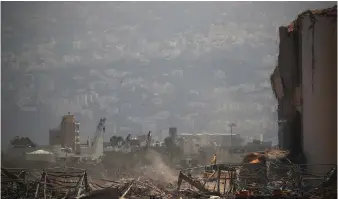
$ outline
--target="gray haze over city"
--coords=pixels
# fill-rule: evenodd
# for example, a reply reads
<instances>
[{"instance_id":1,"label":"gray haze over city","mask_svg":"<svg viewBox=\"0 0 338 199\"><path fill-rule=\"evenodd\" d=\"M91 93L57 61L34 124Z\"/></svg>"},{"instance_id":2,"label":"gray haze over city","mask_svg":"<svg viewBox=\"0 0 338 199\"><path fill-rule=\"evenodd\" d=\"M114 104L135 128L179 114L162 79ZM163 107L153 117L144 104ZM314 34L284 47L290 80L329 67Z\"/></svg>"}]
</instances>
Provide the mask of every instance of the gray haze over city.
<instances>
[{"instance_id":1,"label":"gray haze over city","mask_svg":"<svg viewBox=\"0 0 338 199\"><path fill-rule=\"evenodd\" d=\"M101 117L107 117L106 140L115 132L125 137L129 132L135 135L152 130L154 136L163 134L162 138L167 135L167 129L171 126L177 127L179 133L224 133L229 132L228 124L232 122L237 124L233 131L244 136L255 136L263 132L267 137L275 137L277 133L276 101L272 92L269 78L276 64L278 49L278 26L287 25L300 13L308 9L332 7L337 2L162 2L1 2L1 41L2 45L1 66L1 130L2 146L7 146L10 139L17 135L27 137L39 144L48 144L48 129L58 127L62 116L70 112L75 114L80 123L80 136L82 141L93 136L97 122Z\"/></svg>"}]
</instances>

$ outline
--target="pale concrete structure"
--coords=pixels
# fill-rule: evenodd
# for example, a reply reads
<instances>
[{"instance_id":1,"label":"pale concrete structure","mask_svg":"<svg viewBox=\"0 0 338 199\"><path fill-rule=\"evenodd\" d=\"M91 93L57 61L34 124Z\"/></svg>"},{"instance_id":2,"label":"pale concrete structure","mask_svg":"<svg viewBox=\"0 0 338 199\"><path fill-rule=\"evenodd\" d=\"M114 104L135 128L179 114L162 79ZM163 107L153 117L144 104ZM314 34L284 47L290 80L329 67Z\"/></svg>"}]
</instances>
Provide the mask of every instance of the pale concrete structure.
<instances>
[{"instance_id":1,"label":"pale concrete structure","mask_svg":"<svg viewBox=\"0 0 338 199\"><path fill-rule=\"evenodd\" d=\"M313 10L304 12L298 16L298 18L287 27L279 27L280 37L278 64L271 76L271 80L272 88L278 101L279 137L279 147L290 152L288 158L295 163L306 163L310 165L321 164L336 164L337 160L337 68L337 11L336 7L323 10ZM308 166L310 172L321 174L326 172L331 168L328 166Z\"/></svg>"},{"instance_id":2,"label":"pale concrete structure","mask_svg":"<svg viewBox=\"0 0 338 199\"><path fill-rule=\"evenodd\" d=\"M315 21L313 24L310 15L305 15L300 19L301 27L300 31L301 35L301 59L302 81L302 117L303 139L303 148L308 164L337 164L337 73L337 18L335 13L335 16L319 15L314 15ZM314 172L326 172L327 168L323 169L313 169Z\"/></svg>"},{"instance_id":3,"label":"pale concrete structure","mask_svg":"<svg viewBox=\"0 0 338 199\"><path fill-rule=\"evenodd\" d=\"M62 117L62 121L59 127L55 129L51 129L49 132L49 139L50 145L60 145L64 147L69 147L75 152L79 153L80 151L79 147L80 143L79 132L79 122L75 121L75 116L69 113L69 114Z\"/></svg>"}]
</instances>

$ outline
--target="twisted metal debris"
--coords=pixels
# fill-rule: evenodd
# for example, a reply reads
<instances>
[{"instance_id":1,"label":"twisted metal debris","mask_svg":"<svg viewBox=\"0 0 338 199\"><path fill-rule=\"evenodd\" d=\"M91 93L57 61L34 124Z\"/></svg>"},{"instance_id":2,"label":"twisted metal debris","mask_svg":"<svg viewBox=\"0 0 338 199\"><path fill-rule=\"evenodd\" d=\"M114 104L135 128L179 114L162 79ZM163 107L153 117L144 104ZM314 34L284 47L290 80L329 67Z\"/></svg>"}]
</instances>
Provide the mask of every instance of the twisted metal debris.
<instances>
[{"instance_id":1,"label":"twisted metal debris","mask_svg":"<svg viewBox=\"0 0 338 199\"><path fill-rule=\"evenodd\" d=\"M82 169L78 169L70 167L65 167L61 168L55 168L47 169L41 172L40 175L32 175L34 179L28 179L27 176L28 172L24 170L21 170L21 174L17 175L13 169L9 169L1 168L2 174L2 188L1 190L2 198L75 198L90 192L88 184L87 176L86 171Z\"/></svg>"},{"instance_id":2,"label":"twisted metal debris","mask_svg":"<svg viewBox=\"0 0 338 199\"><path fill-rule=\"evenodd\" d=\"M133 178L126 179L122 179L118 181L113 181L101 179L92 179L90 183L91 186L96 190L111 188L119 190L120 194L120 197L131 198L153 197L158 198L169 198L172 196L174 189L170 185L166 186L162 186L158 184L156 184L153 180L139 177L137 179ZM94 181L100 181L105 185L100 185L99 183Z\"/></svg>"},{"instance_id":3,"label":"twisted metal debris","mask_svg":"<svg viewBox=\"0 0 338 199\"><path fill-rule=\"evenodd\" d=\"M263 196L272 196L274 195L289 196L304 198L324 198L336 196L337 191L336 184L336 165L299 165L290 163L286 164L276 160L272 161L268 161L267 165L259 164L225 164L211 165L207 168L214 168L214 172L207 177L190 177L189 174L193 173L199 173L198 170L205 169L200 167L190 168L180 173L180 177L178 181L178 188L179 190L183 179L189 187L194 186L193 190L199 190L199 192L222 196L231 196L240 195L245 190L246 195ZM311 174L307 168L307 166L312 166L331 167L331 170L324 176Z\"/></svg>"},{"instance_id":4,"label":"twisted metal debris","mask_svg":"<svg viewBox=\"0 0 338 199\"><path fill-rule=\"evenodd\" d=\"M324 176L315 175L310 173L306 166L315 166L313 165L298 165L290 163L288 164L277 161L269 161L267 165L255 164L223 164L191 168L180 171L180 178L177 185L173 183L165 183L142 176L121 179L117 181L88 177L86 170L68 167L62 167L46 169L42 171L39 175L31 175L31 173L22 169L8 169L2 168L2 186L1 190L2 198L81 198L85 199L94 198L159 198L166 199L179 197L184 198L209 198L212 196L217 196L226 198L235 196L240 197L244 193L248 196L290 196L309 199L316 198L336 198L337 192L336 180L337 170L336 165L315 165L318 166L330 166L331 170Z\"/></svg>"},{"instance_id":5,"label":"twisted metal debris","mask_svg":"<svg viewBox=\"0 0 338 199\"><path fill-rule=\"evenodd\" d=\"M4 198L19 198L22 196L27 197L27 193L29 189L29 187L26 180L26 171L23 169L7 169L1 168L1 197Z\"/></svg>"},{"instance_id":6,"label":"twisted metal debris","mask_svg":"<svg viewBox=\"0 0 338 199\"><path fill-rule=\"evenodd\" d=\"M53 168L44 170L41 175L40 179L37 181L36 185L35 194L35 198L46 198L51 195L57 198L63 198L70 197L72 198L79 197L84 194L89 193L89 186L86 171L82 169L79 169L70 167L66 167L62 168L58 167L59 168Z\"/></svg>"}]
</instances>

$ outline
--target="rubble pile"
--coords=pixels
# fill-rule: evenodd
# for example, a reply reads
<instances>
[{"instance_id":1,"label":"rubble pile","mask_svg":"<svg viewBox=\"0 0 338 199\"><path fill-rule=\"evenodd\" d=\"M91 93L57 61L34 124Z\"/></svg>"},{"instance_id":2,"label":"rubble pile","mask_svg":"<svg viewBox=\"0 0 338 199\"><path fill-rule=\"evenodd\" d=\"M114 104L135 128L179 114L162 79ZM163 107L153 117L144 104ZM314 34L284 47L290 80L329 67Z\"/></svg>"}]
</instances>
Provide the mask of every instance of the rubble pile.
<instances>
[{"instance_id":1,"label":"rubble pile","mask_svg":"<svg viewBox=\"0 0 338 199\"><path fill-rule=\"evenodd\" d=\"M242 164L236 165L216 165L218 170L216 170L207 177L196 176L195 178L190 174L184 174L185 169L179 173L179 177L172 181L168 180L175 177L155 169L154 167L142 168L138 171L131 171L126 177L116 180L112 180L107 177L105 179L95 178L82 169L61 168L46 169L36 176L35 180L32 179L28 180L26 171L12 172L6 169L2 169L2 198L40 198L72 198L95 199L105 198L118 199L122 198L139 199L145 198L149 199L192 198L218 198L260 196L268 197L272 196L287 197L310 199L311 198L335 198L337 194L336 177L337 173L335 165L325 176L318 177L317 182L321 182L316 186L311 186L307 181L307 176L303 174L306 170L299 165L287 164L276 161L261 170L258 165L254 170L258 173L268 171L268 175L262 177L264 181L245 180L253 174L246 176L242 173L249 173L249 169L253 169ZM220 168L222 169L221 174L216 175ZM281 168L278 170L274 169L277 167ZM230 176L229 172L233 172ZM206 170L203 172L210 172Z\"/></svg>"},{"instance_id":2,"label":"rubble pile","mask_svg":"<svg viewBox=\"0 0 338 199\"><path fill-rule=\"evenodd\" d=\"M96 191L104 189L111 189L118 190L119 197L123 196L126 198L142 198L146 197L163 198L171 198L174 191L176 187L172 183L168 183L166 186L164 183L159 183L155 181L148 178L142 178L140 177L136 179L134 178L122 179L117 181L113 181L100 179L91 179L90 184L91 188Z\"/></svg>"},{"instance_id":3,"label":"rubble pile","mask_svg":"<svg viewBox=\"0 0 338 199\"><path fill-rule=\"evenodd\" d=\"M216 169L216 174L210 174L218 177L212 180L213 186L206 186L210 179L201 179L197 177L193 177L188 174L180 173L179 184L179 187L182 180L194 188L186 191L194 197L202 197L198 194L195 194L195 189L199 189L199 193L204 193L204 195L217 195L216 192L221 196L231 196L242 197L257 196L268 197L275 196L282 197L305 198L325 198L336 197L337 193L336 182L336 165L326 165L332 168L325 176L313 175L305 166L318 166L323 167L324 165L299 165L291 163L292 162L287 163L277 160L269 160L267 165L263 164L225 164L213 165ZM227 173L221 177L223 173Z\"/></svg>"},{"instance_id":4,"label":"rubble pile","mask_svg":"<svg viewBox=\"0 0 338 199\"><path fill-rule=\"evenodd\" d=\"M24 195L27 191L27 186L26 188L25 180L21 176L25 175L25 171L21 169L11 170L1 168L1 198L21 197L20 196L20 195Z\"/></svg>"},{"instance_id":5,"label":"rubble pile","mask_svg":"<svg viewBox=\"0 0 338 199\"><path fill-rule=\"evenodd\" d=\"M166 183L144 177L140 177L137 179L133 178L123 179L116 181L112 181L100 179L91 179L90 185L94 188L97 194L102 190L118 190L116 193L120 195L114 197L119 198L123 197L124 198L134 199L147 198L163 199L180 198L185 199L195 198L208 199L216 193L204 193L192 187L187 186L182 189L177 190L177 186L176 182L172 182ZM101 197L105 193L101 191ZM111 194L110 197L114 198Z\"/></svg>"}]
</instances>

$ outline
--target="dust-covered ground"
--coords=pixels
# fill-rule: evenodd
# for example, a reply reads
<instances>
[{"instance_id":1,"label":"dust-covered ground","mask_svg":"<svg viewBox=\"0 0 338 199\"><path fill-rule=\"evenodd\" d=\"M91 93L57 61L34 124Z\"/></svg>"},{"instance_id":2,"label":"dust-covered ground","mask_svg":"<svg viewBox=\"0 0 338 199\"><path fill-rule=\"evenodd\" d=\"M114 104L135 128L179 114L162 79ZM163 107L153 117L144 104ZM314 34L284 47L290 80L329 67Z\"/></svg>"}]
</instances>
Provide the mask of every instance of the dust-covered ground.
<instances>
[{"instance_id":1,"label":"dust-covered ground","mask_svg":"<svg viewBox=\"0 0 338 199\"><path fill-rule=\"evenodd\" d=\"M124 186L130 183L134 183L131 193L128 193L127 198L154 195L166 196L168 193L168 187L172 187L176 184L178 176L178 171L176 171L169 166L170 164L169 159L165 154L161 154L161 152L150 149L145 149L131 153L111 153L105 155L102 162L95 164L86 164L74 162L60 162L52 163L27 161L19 158L2 156L2 166L5 168L20 168L24 169L30 173L34 173L35 179L30 179L34 181L38 179L43 170L50 168L67 166L87 170L88 180L93 190L97 190L100 197L106 195L103 193L106 189L110 190L113 186L119 190L124 190ZM114 191L114 197L108 197L111 198L118 198ZM109 195L111 190L106 193ZM122 192L118 194L120 197Z\"/></svg>"},{"instance_id":2,"label":"dust-covered ground","mask_svg":"<svg viewBox=\"0 0 338 199\"><path fill-rule=\"evenodd\" d=\"M131 177L136 178L140 177L142 178L146 178L165 183L176 181L178 176L178 172L170 166L169 158L157 151L150 149L146 150L140 151L134 153L124 154L120 157L116 154L106 155L104 160L101 164L103 168L101 176L107 179L111 179L118 180L116 179Z\"/></svg>"},{"instance_id":3,"label":"dust-covered ground","mask_svg":"<svg viewBox=\"0 0 338 199\"><path fill-rule=\"evenodd\" d=\"M129 153L125 153L117 152L105 154L102 162L94 164L86 164L68 161L68 162L61 161L53 163L43 162L37 162L27 161L22 158L17 158L3 155L1 161L2 167L9 168L21 168L30 171L42 171L43 169L61 166L65 166L86 169L89 176L95 178L99 178L113 180L117 180L121 178L127 178L136 177L147 178L158 181L169 182L177 180L178 172L169 166L170 164L169 157L160 151L156 151L152 149L147 149Z\"/></svg>"}]
</instances>

